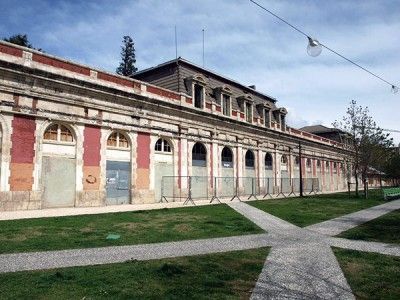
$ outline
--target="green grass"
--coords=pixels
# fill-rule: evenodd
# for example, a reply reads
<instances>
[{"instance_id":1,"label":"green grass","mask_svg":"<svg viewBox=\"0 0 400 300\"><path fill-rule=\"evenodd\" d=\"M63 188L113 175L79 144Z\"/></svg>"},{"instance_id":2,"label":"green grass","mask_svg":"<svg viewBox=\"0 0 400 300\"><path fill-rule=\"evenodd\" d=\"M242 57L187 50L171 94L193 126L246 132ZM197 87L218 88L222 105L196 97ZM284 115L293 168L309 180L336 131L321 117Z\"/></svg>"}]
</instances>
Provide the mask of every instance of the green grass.
<instances>
[{"instance_id":1,"label":"green grass","mask_svg":"<svg viewBox=\"0 0 400 300\"><path fill-rule=\"evenodd\" d=\"M351 250L346 250L334 248L334 252L350 286L357 299L400 299L400 257L388 256L380 254L362 252Z\"/></svg>"},{"instance_id":2,"label":"green grass","mask_svg":"<svg viewBox=\"0 0 400 300\"><path fill-rule=\"evenodd\" d=\"M261 229L225 204L217 205L156 210L76 216L5 221L0 221L0 253L4 253L53 250L137 244L184 240L261 233ZM107 241L106 236L113 233L122 235L120 239Z\"/></svg>"},{"instance_id":3,"label":"green grass","mask_svg":"<svg viewBox=\"0 0 400 300\"><path fill-rule=\"evenodd\" d=\"M274 199L270 199L247 202L255 207L267 212L298 226L304 227L313 224L328 220L337 217L370 207L384 203L382 196L378 191L371 191L369 199L349 197L347 193L341 193L311 196L302 198L298 197L294 198Z\"/></svg>"},{"instance_id":4,"label":"green grass","mask_svg":"<svg viewBox=\"0 0 400 300\"><path fill-rule=\"evenodd\" d=\"M395 243L400 244L400 209L392 212L373 220L346 231L340 234L339 237L358 240L362 240L379 242L390 243Z\"/></svg>"},{"instance_id":5,"label":"green grass","mask_svg":"<svg viewBox=\"0 0 400 300\"><path fill-rule=\"evenodd\" d=\"M260 273L269 250L265 247L253 250L238 251L216 254L147 261L135 261L123 263L95 266L66 268L43 271L24 272L0 274L0 299L248 299Z\"/></svg>"}]
</instances>

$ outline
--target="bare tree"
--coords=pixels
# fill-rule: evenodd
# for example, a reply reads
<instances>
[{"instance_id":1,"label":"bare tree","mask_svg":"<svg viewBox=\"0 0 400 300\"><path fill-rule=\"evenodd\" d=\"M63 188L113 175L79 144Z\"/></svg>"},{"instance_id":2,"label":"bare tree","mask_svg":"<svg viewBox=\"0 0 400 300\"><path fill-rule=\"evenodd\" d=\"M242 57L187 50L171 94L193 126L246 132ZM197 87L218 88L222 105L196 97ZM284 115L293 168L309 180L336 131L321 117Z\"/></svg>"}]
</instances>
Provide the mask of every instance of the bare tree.
<instances>
[{"instance_id":1,"label":"bare tree","mask_svg":"<svg viewBox=\"0 0 400 300\"><path fill-rule=\"evenodd\" d=\"M388 133L384 133L382 129L378 127L376 123L370 115L368 107L358 106L355 100L351 100L349 108L348 106L346 114L341 120L336 120L333 124L334 127L342 130L350 134L350 146L352 155L353 173L356 183L356 196L359 197L359 177L361 176L365 188L369 167L383 166L387 156L387 151L393 144L392 138L390 138Z\"/></svg>"}]
</instances>

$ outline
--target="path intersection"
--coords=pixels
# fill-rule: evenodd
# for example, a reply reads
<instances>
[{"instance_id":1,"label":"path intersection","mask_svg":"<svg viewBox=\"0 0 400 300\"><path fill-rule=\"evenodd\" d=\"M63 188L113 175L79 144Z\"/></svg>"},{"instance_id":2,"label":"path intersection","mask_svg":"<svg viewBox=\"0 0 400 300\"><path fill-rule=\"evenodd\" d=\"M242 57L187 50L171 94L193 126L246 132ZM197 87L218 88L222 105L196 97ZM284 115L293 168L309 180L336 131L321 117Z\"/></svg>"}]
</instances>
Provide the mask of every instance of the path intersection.
<instances>
[{"instance_id":1,"label":"path intersection","mask_svg":"<svg viewBox=\"0 0 400 300\"><path fill-rule=\"evenodd\" d=\"M335 235L392 211L400 208L400 199L317 224L301 228L242 202L229 203L229 206L268 232L263 234L259 234L209 239L125 246L26 253L6 254L0 255L0 273L102 264L122 262L130 260L146 260L205 254L258 248L267 246L272 247L261 272L252 293L251 299L355 299L350 287L330 246L362 251L379 253L389 255L400 256L400 246L391 244L351 240L332 237Z\"/></svg>"}]
</instances>

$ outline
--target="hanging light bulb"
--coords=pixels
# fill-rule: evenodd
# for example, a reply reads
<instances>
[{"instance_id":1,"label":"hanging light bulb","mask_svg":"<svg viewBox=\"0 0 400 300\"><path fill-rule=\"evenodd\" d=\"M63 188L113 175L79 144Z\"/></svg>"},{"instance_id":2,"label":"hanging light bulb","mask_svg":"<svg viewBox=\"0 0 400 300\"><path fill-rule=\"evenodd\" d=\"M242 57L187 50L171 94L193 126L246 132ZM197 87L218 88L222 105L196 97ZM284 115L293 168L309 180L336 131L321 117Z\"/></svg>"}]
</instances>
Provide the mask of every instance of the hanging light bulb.
<instances>
[{"instance_id":1,"label":"hanging light bulb","mask_svg":"<svg viewBox=\"0 0 400 300\"><path fill-rule=\"evenodd\" d=\"M393 84L391 90L393 94L399 93L398 92L398 87L394 85Z\"/></svg>"},{"instance_id":2,"label":"hanging light bulb","mask_svg":"<svg viewBox=\"0 0 400 300\"><path fill-rule=\"evenodd\" d=\"M315 57L319 55L322 51L322 45L318 42L319 41L310 37L308 37L309 42L307 46L307 52L310 56Z\"/></svg>"}]
</instances>

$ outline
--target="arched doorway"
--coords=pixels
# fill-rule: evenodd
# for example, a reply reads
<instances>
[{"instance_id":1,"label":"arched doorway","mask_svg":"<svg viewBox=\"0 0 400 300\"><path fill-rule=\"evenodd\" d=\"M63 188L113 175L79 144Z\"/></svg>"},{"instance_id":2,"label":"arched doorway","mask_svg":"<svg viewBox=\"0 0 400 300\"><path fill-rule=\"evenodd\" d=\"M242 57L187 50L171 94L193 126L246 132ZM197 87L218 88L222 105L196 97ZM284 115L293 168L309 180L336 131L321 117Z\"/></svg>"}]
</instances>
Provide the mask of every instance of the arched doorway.
<instances>
[{"instance_id":1,"label":"arched doorway","mask_svg":"<svg viewBox=\"0 0 400 300\"><path fill-rule=\"evenodd\" d=\"M322 179L321 160L318 159L316 163L316 169L317 175L318 183L317 187L319 192L321 189L322 183Z\"/></svg>"},{"instance_id":2,"label":"arched doorway","mask_svg":"<svg viewBox=\"0 0 400 300\"><path fill-rule=\"evenodd\" d=\"M191 185L192 197L193 199L200 198L207 198L208 194L208 182L207 159L207 151L205 146L201 142L196 142L192 149L192 178Z\"/></svg>"},{"instance_id":3,"label":"arched doorway","mask_svg":"<svg viewBox=\"0 0 400 300\"><path fill-rule=\"evenodd\" d=\"M76 139L71 129L65 125L57 123L53 123L46 128L43 136L42 145L42 167L41 171L42 203L43 208L64 207L74 206L76 195Z\"/></svg>"},{"instance_id":4,"label":"arched doorway","mask_svg":"<svg viewBox=\"0 0 400 300\"><path fill-rule=\"evenodd\" d=\"M167 140L163 138L159 138L156 142L154 148L155 153L154 156L154 174L155 182L154 180L155 196L155 200L158 201L160 200L162 196L171 197L173 196L173 193L175 181L173 179L174 172L173 161L173 149L171 143ZM165 176L170 176L172 177L163 177Z\"/></svg>"},{"instance_id":5,"label":"arched doorway","mask_svg":"<svg viewBox=\"0 0 400 300\"><path fill-rule=\"evenodd\" d=\"M244 194L249 195L253 194L253 186L255 183L256 172L255 167L255 157L253 151L249 149L249 150L246 151L245 158L245 177L243 181L244 189Z\"/></svg>"},{"instance_id":6,"label":"arched doorway","mask_svg":"<svg viewBox=\"0 0 400 300\"><path fill-rule=\"evenodd\" d=\"M266 153L265 158L265 164L264 169L265 167L265 177L266 177L265 181L265 185L266 193L272 194L273 192L274 178L273 163L273 159L271 154L270 153Z\"/></svg>"},{"instance_id":7,"label":"arched doorway","mask_svg":"<svg viewBox=\"0 0 400 300\"><path fill-rule=\"evenodd\" d=\"M306 176L305 185L304 187L306 192L311 192L313 188L313 182L312 177L313 179L312 168L312 161L310 158L306 158Z\"/></svg>"},{"instance_id":8,"label":"arched doorway","mask_svg":"<svg viewBox=\"0 0 400 300\"><path fill-rule=\"evenodd\" d=\"M218 181L219 187L219 191L218 195L225 197L233 197L235 193L235 187L236 181L234 177L234 173L233 152L229 147L225 146L222 150L221 155L221 174L222 178Z\"/></svg>"},{"instance_id":9,"label":"arched doorway","mask_svg":"<svg viewBox=\"0 0 400 300\"><path fill-rule=\"evenodd\" d=\"M291 183L290 182L289 172L288 163L288 159L286 155L284 153L281 157L280 167L281 173L281 181L280 179L281 191L282 193L286 193L290 192L291 188L290 187Z\"/></svg>"},{"instance_id":10,"label":"arched doorway","mask_svg":"<svg viewBox=\"0 0 400 300\"><path fill-rule=\"evenodd\" d=\"M337 170L337 162L333 162L333 175L332 173L333 181L333 190L338 190L338 178L339 174Z\"/></svg>"},{"instance_id":11,"label":"arched doorway","mask_svg":"<svg viewBox=\"0 0 400 300\"><path fill-rule=\"evenodd\" d=\"M106 157L106 205L127 204L130 202L131 176L131 146L126 134L116 131L110 134L107 140Z\"/></svg>"},{"instance_id":12,"label":"arched doorway","mask_svg":"<svg viewBox=\"0 0 400 300\"><path fill-rule=\"evenodd\" d=\"M327 191L331 191L331 178L330 165L329 161L326 161L325 164L325 190Z\"/></svg>"}]
</instances>

